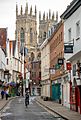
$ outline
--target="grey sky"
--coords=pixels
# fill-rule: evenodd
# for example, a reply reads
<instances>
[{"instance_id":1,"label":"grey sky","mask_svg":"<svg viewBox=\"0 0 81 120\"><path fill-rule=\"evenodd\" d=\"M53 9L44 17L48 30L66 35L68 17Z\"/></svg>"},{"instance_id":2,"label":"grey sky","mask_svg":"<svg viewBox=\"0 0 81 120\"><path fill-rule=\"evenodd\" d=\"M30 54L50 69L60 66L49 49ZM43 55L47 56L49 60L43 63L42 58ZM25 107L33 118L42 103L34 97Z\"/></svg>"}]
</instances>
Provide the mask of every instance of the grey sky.
<instances>
[{"instance_id":1,"label":"grey sky","mask_svg":"<svg viewBox=\"0 0 81 120\"><path fill-rule=\"evenodd\" d=\"M15 7L17 2L19 10L20 12L20 7L22 4L23 8L23 10L26 4L27 1L30 8L31 4L33 9L33 11L36 4L37 6L37 10L42 12L42 14L45 10L46 14L49 10L50 9L56 13L57 10L58 12L59 17L64 11L66 9L67 5L69 5L72 0L0 0L0 28L3 27L1 28L6 27L8 27L8 35L9 39L15 39L15 19L16 21L15 12Z\"/></svg>"}]
</instances>

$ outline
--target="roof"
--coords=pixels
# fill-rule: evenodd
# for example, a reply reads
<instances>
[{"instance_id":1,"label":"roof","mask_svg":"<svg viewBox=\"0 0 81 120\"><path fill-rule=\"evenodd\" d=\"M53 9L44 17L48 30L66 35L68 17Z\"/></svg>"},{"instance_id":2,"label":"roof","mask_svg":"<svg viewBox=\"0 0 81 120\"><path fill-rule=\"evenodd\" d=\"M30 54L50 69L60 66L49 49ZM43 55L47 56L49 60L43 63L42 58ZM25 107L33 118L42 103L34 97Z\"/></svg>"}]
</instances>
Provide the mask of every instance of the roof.
<instances>
[{"instance_id":1,"label":"roof","mask_svg":"<svg viewBox=\"0 0 81 120\"><path fill-rule=\"evenodd\" d=\"M71 5L68 5L66 9L62 15L59 17L62 19L66 19L70 17L81 5L81 0L74 0L69 4Z\"/></svg>"}]
</instances>

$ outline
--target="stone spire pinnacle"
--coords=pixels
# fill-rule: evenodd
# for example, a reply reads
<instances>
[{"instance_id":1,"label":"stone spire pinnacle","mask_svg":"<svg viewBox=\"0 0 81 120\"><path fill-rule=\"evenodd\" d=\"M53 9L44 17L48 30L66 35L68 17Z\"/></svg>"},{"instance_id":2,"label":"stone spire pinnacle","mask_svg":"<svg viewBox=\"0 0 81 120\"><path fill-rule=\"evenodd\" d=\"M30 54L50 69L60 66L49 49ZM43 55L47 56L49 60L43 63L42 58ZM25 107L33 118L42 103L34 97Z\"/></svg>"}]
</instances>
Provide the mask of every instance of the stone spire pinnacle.
<instances>
[{"instance_id":1,"label":"stone spire pinnacle","mask_svg":"<svg viewBox=\"0 0 81 120\"><path fill-rule=\"evenodd\" d=\"M48 14L47 12L46 20L48 21Z\"/></svg>"},{"instance_id":2,"label":"stone spire pinnacle","mask_svg":"<svg viewBox=\"0 0 81 120\"><path fill-rule=\"evenodd\" d=\"M52 20L54 20L54 11L52 15Z\"/></svg>"},{"instance_id":3,"label":"stone spire pinnacle","mask_svg":"<svg viewBox=\"0 0 81 120\"><path fill-rule=\"evenodd\" d=\"M45 20L45 11L43 14L43 20Z\"/></svg>"},{"instance_id":4,"label":"stone spire pinnacle","mask_svg":"<svg viewBox=\"0 0 81 120\"><path fill-rule=\"evenodd\" d=\"M26 16L28 13L28 3L26 3L25 12Z\"/></svg>"},{"instance_id":5,"label":"stone spire pinnacle","mask_svg":"<svg viewBox=\"0 0 81 120\"><path fill-rule=\"evenodd\" d=\"M16 18L18 15L18 6L16 2Z\"/></svg>"},{"instance_id":6,"label":"stone spire pinnacle","mask_svg":"<svg viewBox=\"0 0 81 120\"><path fill-rule=\"evenodd\" d=\"M58 10L56 13L56 20L58 23Z\"/></svg>"},{"instance_id":7,"label":"stone spire pinnacle","mask_svg":"<svg viewBox=\"0 0 81 120\"><path fill-rule=\"evenodd\" d=\"M37 11L36 6L35 4L35 17L37 15Z\"/></svg>"},{"instance_id":8,"label":"stone spire pinnacle","mask_svg":"<svg viewBox=\"0 0 81 120\"><path fill-rule=\"evenodd\" d=\"M32 15L32 4L30 10L30 15Z\"/></svg>"},{"instance_id":9,"label":"stone spire pinnacle","mask_svg":"<svg viewBox=\"0 0 81 120\"><path fill-rule=\"evenodd\" d=\"M51 10L49 8L49 19L51 19Z\"/></svg>"},{"instance_id":10,"label":"stone spire pinnacle","mask_svg":"<svg viewBox=\"0 0 81 120\"><path fill-rule=\"evenodd\" d=\"M41 20L41 11L39 11L39 20Z\"/></svg>"},{"instance_id":11,"label":"stone spire pinnacle","mask_svg":"<svg viewBox=\"0 0 81 120\"><path fill-rule=\"evenodd\" d=\"M20 13L22 16L23 12L22 6L21 4L21 9Z\"/></svg>"}]
</instances>

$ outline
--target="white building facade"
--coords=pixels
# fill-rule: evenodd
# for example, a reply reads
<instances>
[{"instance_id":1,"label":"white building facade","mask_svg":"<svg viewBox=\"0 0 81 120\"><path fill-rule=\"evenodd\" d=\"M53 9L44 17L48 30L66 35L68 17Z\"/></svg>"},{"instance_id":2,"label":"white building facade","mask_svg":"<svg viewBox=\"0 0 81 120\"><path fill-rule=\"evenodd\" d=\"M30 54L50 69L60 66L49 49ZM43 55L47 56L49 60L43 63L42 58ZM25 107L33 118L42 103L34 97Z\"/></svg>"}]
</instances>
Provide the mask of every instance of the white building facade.
<instances>
[{"instance_id":1,"label":"white building facade","mask_svg":"<svg viewBox=\"0 0 81 120\"><path fill-rule=\"evenodd\" d=\"M81 11L80 13L81 9L81 1L79 0L73 0L72 2L66 10L61 16L62 19L64 19L64 43L67 43L69 45L73 45L73 53L66 53L64 56L64 58L68 61L70 61L72 69L70 73L70 79L66 80L68 81L68 82L69 87L68 85L68 88L66 83L65 85L67 86L64 88L68 90L65 90L70 92L68 92L69 94L66 98L67 106L71 107L69 108L71 109L80 113L81 113L81 70L80 72L81 68ZM69 99L68 101L68 97L69 95ZM65 98L65 93L64 96ZM69 84L70 83L70 86ZM70 80L70 82L69 81Z\"/></svg>"},{"instance_id":2,"label":"white building facade","mask_svg":"<svg viewBox=\"0 0 81 120\"><path fill-rule=\"evenodd\" d=\"M0 45L0 80L3 81L5 80L4 76L5 66L5 54Z\"/></svg>"},{"instance_id":3,"label":"white building facade","mask_svg":"<svg viewBox=\"0 0 81 120\"><path fill-rule=\"evenodd\" d=\"M48 39L46 39L43 43L40 48L41 48L41 82L42 86L41 91L41 95L44 99L45 98L49 99L50 97L50 77L49 73L50 61L50 49L48 41Z\"/></svg>"}]
</instances>

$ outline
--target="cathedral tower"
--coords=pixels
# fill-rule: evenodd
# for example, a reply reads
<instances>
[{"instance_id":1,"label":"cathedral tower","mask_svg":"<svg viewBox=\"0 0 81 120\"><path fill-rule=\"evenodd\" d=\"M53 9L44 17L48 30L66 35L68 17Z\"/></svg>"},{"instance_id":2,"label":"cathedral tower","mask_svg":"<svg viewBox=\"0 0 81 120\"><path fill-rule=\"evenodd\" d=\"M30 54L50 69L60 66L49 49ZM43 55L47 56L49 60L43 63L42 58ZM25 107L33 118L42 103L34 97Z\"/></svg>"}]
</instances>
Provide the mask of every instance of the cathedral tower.
<instances>
[{"instance_id":1,"label":"cathedral tower","mask_svg":"<svg viewBox=\"0 0 81 120\"><path fill-rule=\"evenodd\" d=\"M20 47L24 45L28 50L30 54L31 51L32 53L32 47L34 49L37 44L37 17L36 19L37 15L37 12L36 7L35 5L34 14L32 12L32 5L29 12L28 11L28 3L26 3L25 12L24 14L23 12L23 8L21 5L20 14L18 14L18 6L16 3L16 25L15 38L18 42L18 48L20 51Z\"/></svg>"},{"instance_id":2,"label":"cathedral tower","mask_svg":"<svg viewBox=\"0 0 81 120\"><path fill-rule=\"evenodd\" d=\"M39 44L40 45L41 45L45 39L46 39L48 35L47 34L49 27L50 27L56 24L57 22L58 24L58 12L56 12L56 17L55 19L54 12L53 12L51 17L51 10L49 10L49 14L48 12L45 19L45 11L43 14L43 19L41 19L41 12L39 12L39 42L38 40Z\"/></svg>"}]
</instances>

